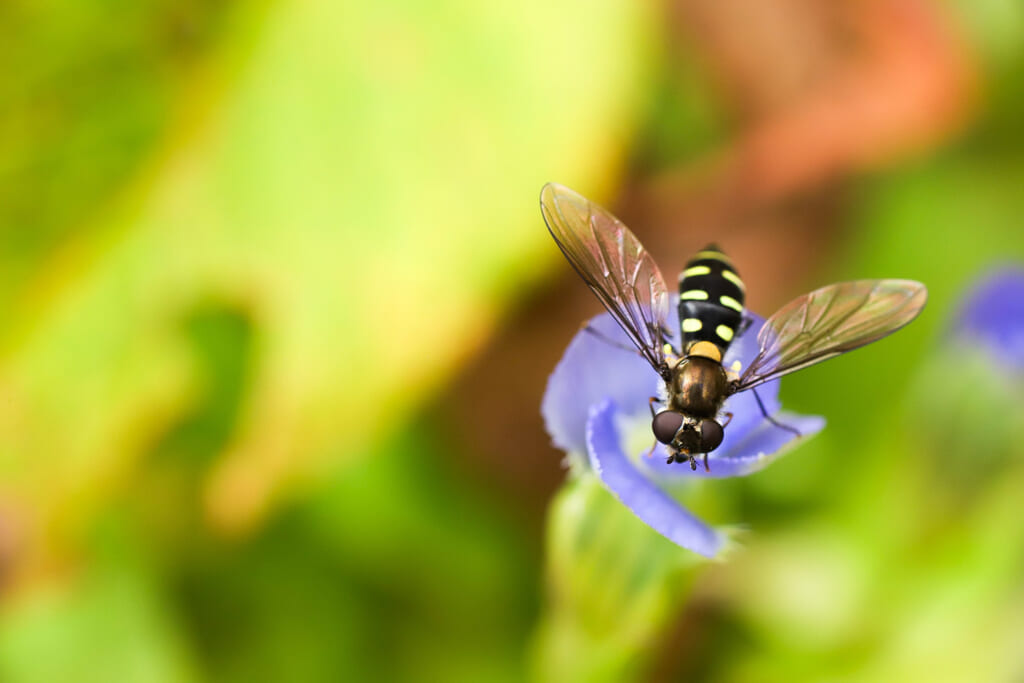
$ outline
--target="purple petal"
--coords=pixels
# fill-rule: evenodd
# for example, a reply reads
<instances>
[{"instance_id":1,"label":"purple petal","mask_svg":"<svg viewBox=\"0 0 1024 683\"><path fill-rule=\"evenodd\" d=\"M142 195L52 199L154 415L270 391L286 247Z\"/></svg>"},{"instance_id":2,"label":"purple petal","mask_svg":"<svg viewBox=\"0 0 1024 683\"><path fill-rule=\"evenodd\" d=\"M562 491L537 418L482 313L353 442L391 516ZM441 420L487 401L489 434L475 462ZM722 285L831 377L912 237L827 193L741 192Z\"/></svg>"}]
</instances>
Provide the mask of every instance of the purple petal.
<instances>
[{"instance_id":1,"label":"purple petal","mask_svg":"<svg viewBox=\"0 0 1024 683\"><path fill-rule=\"evenodd\" d=\"M722 546L723 538L710 527L691 514L669 495L660 489L638 471L622 451L618 432L614 424L615 404L606 399L591 410L586 430L588 452L591 465L606 487L641 520L674 543L707 557L713 557Z\"/></svg>"},{"instance_id":2,"label":"purple petal","mask_svg":"<svg viewBox=\"0 0 1024 683\"><path fill-rule=\"evenodd\" d=\"M724 478L747 475L762 469L786 453L791 446L814 435L825 426L825 418L818 416L805 416L784 412L780 412L773 416L778 422L792 427L801 433L800 437L787 430L778 427L763 419L754 429L737 439L730 439L731 424L726 430L726 438L718 449L708 458L710 472L705 472L699 460L696 472L687 464L683 463L666 464L664 458L643 459L642 468L649 471L657 478Z\"/></svg>"},{"instance_id":3,"label":"purple petal","mask_svg":"<svg viewBox=\"0 0 1024 683\"><path fill-rule=\"evenodd\" d=\"M589 408L610 397L631 412L647 411L649 398L658 394L659 377L639 353L619 348L581 329L573 339L549 379L541 408L547 429L557 447L570 452L584 452L586 448L586 426ZM632 344L609 314L602 314L589 321L590 326L617 343L632 348Z\"/></svg>"},{"instance_id":4,"label":"purple petal","mask_svg":"<svg viewBox=\"0 0 1024 683\"><path fill-rule=\"evenodd\" d=\"M1013 265L998 270L977 283L963 303L958 314L956 326L959 335L973 341L982 343L990 352L999 366L1024 370L1024 267Z\"/></svg>"}]
</instances>

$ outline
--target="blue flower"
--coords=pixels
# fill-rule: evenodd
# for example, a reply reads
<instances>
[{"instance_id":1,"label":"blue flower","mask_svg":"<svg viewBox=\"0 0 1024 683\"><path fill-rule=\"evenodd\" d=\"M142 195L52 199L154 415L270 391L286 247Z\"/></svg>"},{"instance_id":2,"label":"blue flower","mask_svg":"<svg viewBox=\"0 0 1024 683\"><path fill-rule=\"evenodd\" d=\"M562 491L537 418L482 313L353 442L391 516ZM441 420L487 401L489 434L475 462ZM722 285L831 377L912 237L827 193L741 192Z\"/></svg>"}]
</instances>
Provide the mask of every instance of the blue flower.
<instances>
[{"instance_id":1,"label":"blue flower","mask_svg":"<svg viewBox=\"0 0 1024 683\"><path fill-rule=\"evenodd\" d=\"M583 467L590 467L606 487L642 521L675 543L707 557L713 557L723 546L724 536L692 514L657 484L695 478L720 478L742 476L760 470L780 456L797 436L773 425L765 419L751 392L738 393L727 400L722 410L734 414L721 445L709 457L710 473L700 467L695 471L684 464L666 464L661 446L650 459L643 456L654 441L650 428L649 397L659 395L659 376L638 353L629 352L582 330L573 339L549 380L542 404L542 414L554 444L576 458ZM768 414L809 437L824 427L823 417L803 416L781 412L777 380L757 388ZM732 344L723 362L730 369L737 360L745 368L757 353L756 332L765 321L755 315L751 329ZM629 347L628 339L608 313L590 320L590 326L615 342ZM646 434L646 447L636 443L630 448L623 436ZM678 327L676 319L668 321L672 330Z\"/></svg>"},{"instance_id":2,"label":"blue flower","mask_svg":"<svg viewBox=\"0 0 1024 683\"><path fill-rule=\"evenodd\" d=\"M1003 268L992 273L977 283L967 295L956 318L955 333L958 338L973 346L979 346L987 352L997 367L1024 372L1024 267L1016 265Z\"/></svg>"}]
</instances>

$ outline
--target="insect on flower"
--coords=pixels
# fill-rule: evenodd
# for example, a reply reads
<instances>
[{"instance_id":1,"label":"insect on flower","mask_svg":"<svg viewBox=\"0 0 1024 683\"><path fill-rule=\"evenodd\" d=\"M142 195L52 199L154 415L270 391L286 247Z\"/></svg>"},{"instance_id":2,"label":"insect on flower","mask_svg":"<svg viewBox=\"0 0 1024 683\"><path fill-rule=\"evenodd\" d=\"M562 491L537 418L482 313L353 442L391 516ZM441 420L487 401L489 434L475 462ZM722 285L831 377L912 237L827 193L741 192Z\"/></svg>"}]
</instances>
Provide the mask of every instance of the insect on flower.
<instances>
[{"instance_id":1,"label":"insect on flower","mask_svg":"<svg viewBox=\"0 0 1024 683\"><path fill-rule=\"evenodd\" d=\"M668 463L688 462L696 470L696 456L703 454L704 470L709 471L707 456L721 444L732 414L723 413L724 423L718 419L727 397L751 389L766 420L799 436L799 431L770 417L754 388L769 381L881 339L911 322L926 304L927 290L920 282L896 279L864 280L832 284L794 299L767 319L758 333L758 354L746 368L726 368L721 361L731 342L745 332L752 322L744 310L745 287L728 257L712 244L696 254L680 274L678 307L682 347L676 350L669 341L669 294L655 261L628 228L611 213L564 186L548 183L541 189L540 206L546 225L564 255L664 383L663 396L650 398L653 431L656 441L668 446Z\"/></svg>"}]
</instances>

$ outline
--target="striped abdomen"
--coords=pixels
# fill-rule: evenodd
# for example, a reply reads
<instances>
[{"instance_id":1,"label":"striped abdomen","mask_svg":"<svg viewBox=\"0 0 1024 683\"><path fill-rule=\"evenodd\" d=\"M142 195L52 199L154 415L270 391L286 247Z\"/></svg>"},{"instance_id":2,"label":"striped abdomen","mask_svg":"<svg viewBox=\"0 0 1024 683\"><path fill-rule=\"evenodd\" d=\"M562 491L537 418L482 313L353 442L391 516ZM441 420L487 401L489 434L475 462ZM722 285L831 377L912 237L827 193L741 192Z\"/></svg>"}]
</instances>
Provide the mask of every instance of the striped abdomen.
<instances>
[{"instance_id":1,"label":"striped abdomen","mask_svg":"<svg viewBox=\"0 0 1024 683\"><path fill-rule=\"evenodd\" d=\"M713 244L696 254L687 264L679 279L680 300L679 305L679 316L682 333L682 351L685 356L692 343L699 341L707 341L717 345L723 355L741 326L745 298L744 285L728 258Z\"/></svg>"}]
</instances>

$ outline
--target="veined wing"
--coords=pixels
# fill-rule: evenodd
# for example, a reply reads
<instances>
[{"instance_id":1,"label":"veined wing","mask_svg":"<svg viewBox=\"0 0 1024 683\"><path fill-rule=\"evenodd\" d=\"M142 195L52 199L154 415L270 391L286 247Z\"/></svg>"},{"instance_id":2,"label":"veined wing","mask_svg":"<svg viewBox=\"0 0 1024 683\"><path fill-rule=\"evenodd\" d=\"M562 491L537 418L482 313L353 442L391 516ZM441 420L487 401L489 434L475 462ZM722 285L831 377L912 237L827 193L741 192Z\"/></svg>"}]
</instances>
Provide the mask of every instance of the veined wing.
<instances>
[{"instance_id":1,"label":"veined wing","mask_svg":"<svg viewBox=\"0 0 1024 683\"><path fill-rule=\"evenodd\" d=\"M666 367L663 349L664 333L669 312L669 299L663 278L654 260L628 228L609 212L564 186L548 183L542 189L540 201L543 216L549 230L561 250L573 267L623 329L642 354L655 369L664 374Z\"/></svg>"},{"instance_id":2,"label":"veined wing","mask_svg":"<svg viewBox=\"0 0 1024 683\"><path fill-rule=\"evenodd\" d=\"M917 316L926 303L927 291L923 284L908 280L885 279L881 280L864 280L833 284L806 294L788 303L767 320L758 334L759 353L742 375L731 393L747 389L878 340L905 326Z\"/></svg>"}]
</instances>

